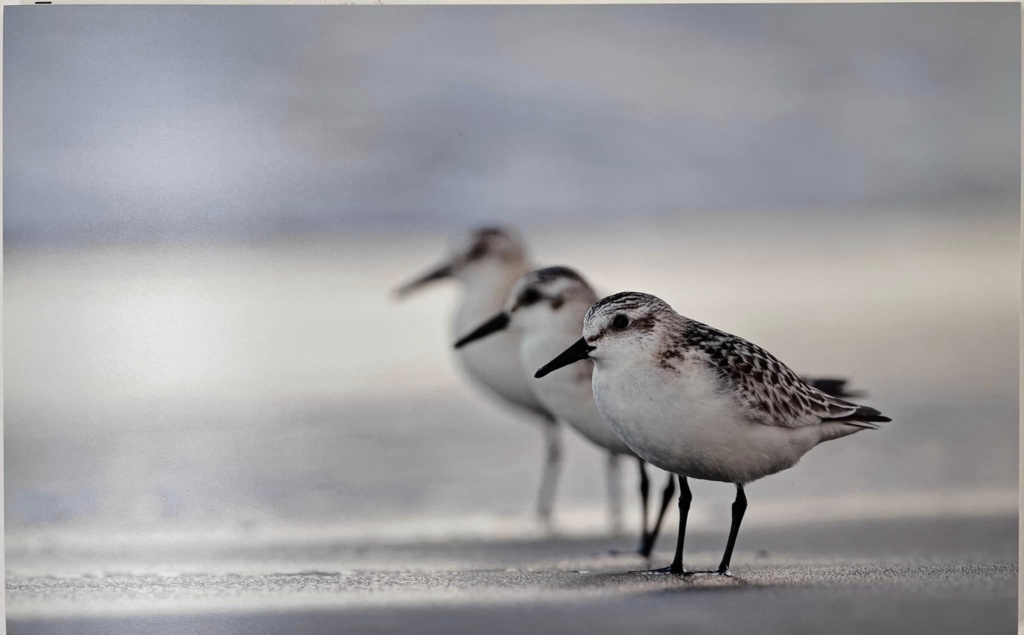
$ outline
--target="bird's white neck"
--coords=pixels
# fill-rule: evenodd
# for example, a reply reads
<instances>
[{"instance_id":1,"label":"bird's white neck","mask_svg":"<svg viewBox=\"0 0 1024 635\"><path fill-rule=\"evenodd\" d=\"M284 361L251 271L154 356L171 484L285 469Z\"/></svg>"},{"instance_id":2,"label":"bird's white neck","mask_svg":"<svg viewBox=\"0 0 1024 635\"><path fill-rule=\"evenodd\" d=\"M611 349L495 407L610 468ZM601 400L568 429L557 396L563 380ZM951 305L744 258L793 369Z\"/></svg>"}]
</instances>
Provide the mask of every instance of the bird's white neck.
<instances>
[{"instance_id":1,"label":"bird's white neck","mask_svg":"<svg viewBox=\"0 0 1024 635\"><path fill-rule=\"evenodd\" d=\"M473 268L460 274L463 290L456 316L456 331L461 332L477 327L483 321L492 317L503 309L511 289L517 280L530 271L530 264L526 260L510 262L490 263Z\"/></svg>"}]
</instances>

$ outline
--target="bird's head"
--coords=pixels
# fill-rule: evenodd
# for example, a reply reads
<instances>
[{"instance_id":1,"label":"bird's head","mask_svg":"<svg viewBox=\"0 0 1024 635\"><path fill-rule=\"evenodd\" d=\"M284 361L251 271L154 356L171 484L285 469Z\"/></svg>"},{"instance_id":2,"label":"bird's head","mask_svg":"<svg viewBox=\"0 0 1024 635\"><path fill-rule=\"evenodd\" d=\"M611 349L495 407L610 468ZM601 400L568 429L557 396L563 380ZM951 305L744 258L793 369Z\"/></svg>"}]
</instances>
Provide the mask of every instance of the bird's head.
<instances>
[{"instance_id":1,"label":"bird's head","mask_svg":"<svg viewBox=\"0 0 1024 635\"><path fill-rule=\"evenodd\" d=\"M398 297L403 297L435 281L450 278L456 279L468 284L485 284L490 280L503 277L510 270L522 270L527 259L526 250L521 240L510 230L499 228L482 228L472 232L469 236L457 243L451 252L450 256L439 265L400 287L397 291Z\"/></svg>"},{"instance_id":2,"label":"bird's head","mask_svg":"<svg viewBox=\"0 0 1024 635\"><path fill-rule=\"evenodd\" d=\"M458 341L455 346L459 348L491 334L511 327L529 333L557 330L568 330L578 335L582 328L582 317L595 300L595 294L589 285L578 273L566 267L550 267L531 272L516 281L505 304L504 310Z\"/></svg>"},{"instance_id":3,"label":"bird's head","mask_svg":"<svg viewBox=\"0 0 1024 635\"><path fill-rule=\"evenodd\" d=\"M624 292L604 298L593 305L584 318L582 338L536 373L538 378L562 367L587 358L593 359L598 366L634 366L654 358L664 347L664 343L671 338L674 323L680 318L667 303L652 295L633 292Z\"/></svg>"}]
</instances>

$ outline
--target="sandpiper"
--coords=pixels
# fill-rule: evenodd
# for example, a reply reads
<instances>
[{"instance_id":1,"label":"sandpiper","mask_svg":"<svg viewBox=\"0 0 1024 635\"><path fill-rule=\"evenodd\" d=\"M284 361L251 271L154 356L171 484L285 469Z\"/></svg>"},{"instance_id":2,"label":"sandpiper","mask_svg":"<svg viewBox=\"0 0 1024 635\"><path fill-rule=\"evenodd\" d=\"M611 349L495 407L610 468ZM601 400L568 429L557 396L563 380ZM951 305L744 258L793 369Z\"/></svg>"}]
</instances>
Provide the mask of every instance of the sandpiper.
<instances>
[{"instance_id":1,"label":"sandpiper","mask_svg":"<svg viewBox=\"0 0 1024 635\"><path fill-rule=\"evenodd\" d=\"M593 360L593 390L597 407L612 428L639 457L660 468L678 475L680 523L675 555L668 572L685 575L682 556L688 510L692 499L686 478L734 483L737 491L727 545L717 573L727 575L736 539L747 504L743 485L793 466L805 453L823 441L843 437L891 420L875 409L830 396L812 387L770 353L743 339L679 315L664 301L644 293L626 292L607 297L594 304L584 318L583 337L535 373L538 379L557 369L587 358Z\"/></svg>"},{"instance_id":2,"label":"sandpiper","mask_svg":"<svg viewBox=\"0 0 1024 635\"><path fill-rule=\"evenodd\" d=\"M467 240L458 245L446 261L423 275L399 288L396 293L401 297L434 281L452 278L462 283L463 291L454 317L453 330L457 338L501 309L513 284L532 268L522 241L511 231L499 228L482 228L471 233ZM527 374L520 362L518 333L506 332L491 338L477 346L460 351L456 358L471 380L490 394L541 422L546 448L545 459L537 505L537 514L543 523L550 523L562 454L559 428L556 417L543 406L534 394Z\"/></svg>"},{"instance_id":3,"label":"sandpiper","mask_svg":"<svg viewBox=\"0 0 1024 635\"><path fill-rule=\"evenodd\" d=\"M511 331L520 335L520 358L525 369L534 369L551 359L579 337L585 314L598 298L590 285L575 271L566 267L551 267L531 272L515 283L502 310L456 342L455 349L461 349L471 343ZM608 456L609 496L613 510L613 529L617 529L619 504L617 471L619 458L624 456L636 459L639 467L642 520L639 553L645 557L649 556L656 540L665 511L674 494L675 482L671 475L663 494L662 503L653 529L648 530L649 481L646 465L612 430L597 409L592 390L592 364L580 364L571 372L560 373L545 382L531 381L536 396L549 410L596 446L606 451Z\"/></svg>"}]
</instances>

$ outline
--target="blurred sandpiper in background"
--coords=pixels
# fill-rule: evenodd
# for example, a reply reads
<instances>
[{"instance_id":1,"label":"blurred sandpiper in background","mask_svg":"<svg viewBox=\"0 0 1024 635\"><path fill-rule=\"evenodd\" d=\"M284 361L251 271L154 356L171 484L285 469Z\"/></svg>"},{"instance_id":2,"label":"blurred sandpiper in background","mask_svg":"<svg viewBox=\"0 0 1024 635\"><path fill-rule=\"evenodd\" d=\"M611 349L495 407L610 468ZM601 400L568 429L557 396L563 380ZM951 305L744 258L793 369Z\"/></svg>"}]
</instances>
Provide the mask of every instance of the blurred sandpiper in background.
<instances>
[{"instance_id":1,"label":"blurred sandpiper in background","mask_svg":"<svg viewBox=\"0 0 1024 635\"><path fill-rule=\"evenodd\" d=\"M627 534L607 537L603 453L568 431L551 537L532 517L543 443L533 424L468 385L451 355L454 283L397 304L390 292L482 226L508 226L522 235L534 263L578 267L601 290L656 293L681 313L761 344L802 374L846 377L894 421L885 428L824 446L783 474L749 487L758 496L737 551L754 554L758 529L911 521L946 522L945 541L1011 563L1016 550L1020 189L1020 7L1012 4L927 5L287 7L6 7L4 23L4 403L6 566L11 619L54 620L245 607L229 598L50 591L39 581L196 575L257 575L404 567L427 570L525 566L510 544L563 545L527 556L545 562L610 545L631 549L640 521L629 507ZM690 528L727 528L732 488L696 482ZM499 556L417 551L411 545L460 542ZM995 616L1011 616L1011 590L998 585ZM632 493L637 475L627 468L624 491ZM991 527L1002 542L975 541ZM870 530L856 540L886 540Z\"/></svg>"}]
</instances>

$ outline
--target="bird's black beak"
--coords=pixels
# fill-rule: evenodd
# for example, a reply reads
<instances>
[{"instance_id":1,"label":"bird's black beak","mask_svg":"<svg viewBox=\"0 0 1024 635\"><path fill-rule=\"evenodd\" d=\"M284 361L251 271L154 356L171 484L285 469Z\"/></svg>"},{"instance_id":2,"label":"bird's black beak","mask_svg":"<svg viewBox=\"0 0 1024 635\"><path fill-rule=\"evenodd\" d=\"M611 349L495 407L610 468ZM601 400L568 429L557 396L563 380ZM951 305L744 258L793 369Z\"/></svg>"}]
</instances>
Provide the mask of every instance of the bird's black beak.
<instances>
[{"instance_id":1,"label":"bird's black beak","mask_svg":"<svg viewBox=\"0 0 1024 635\"><path fill-rule=\"evenodd\" d=\"M589 353L597 348L588 344L584 338L580 339L535 373L535 378L542 378L553 371L581 360L589 358Z\"/></svg>"},{"instance_id":2,"label":"bird's black beak","mask_svg":"<svg viewBox=\"0 0 1024 635\"><path fill-rule=\"evenodd\" d=\"M505 312L501 312L489 320L478 327L473 331L460 339L455 343L454 347L458 349L465 345L494 333L505 329L509 324L511 319L509 314Z\"/></svg>"},{"instance_id":3,"label":"bird's black beak","mask_svg":"<svg viewBox=\"0 0 1024 635\"><path fill-rule=\"evenodd\" d=\"M401 286L395 291L395 295L399 298L404 297L417 289L431 282L447 278L451 276L453 272L451 264L446 264L432 270L418 278Z\"/></svg>"}]
</instances>

